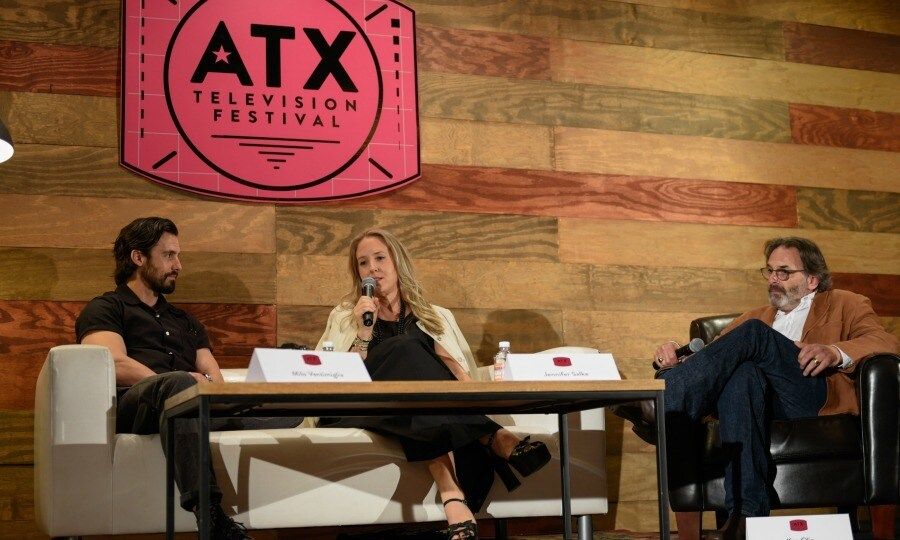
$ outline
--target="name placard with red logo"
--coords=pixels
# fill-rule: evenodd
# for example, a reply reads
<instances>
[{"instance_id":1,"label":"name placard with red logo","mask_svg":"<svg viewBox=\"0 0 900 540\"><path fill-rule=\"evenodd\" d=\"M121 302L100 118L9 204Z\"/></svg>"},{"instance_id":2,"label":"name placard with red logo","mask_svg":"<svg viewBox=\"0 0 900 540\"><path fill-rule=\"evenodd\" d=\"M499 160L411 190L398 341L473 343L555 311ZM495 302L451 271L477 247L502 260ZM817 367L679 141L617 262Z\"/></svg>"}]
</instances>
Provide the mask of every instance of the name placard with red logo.
<instances>
[{"instance_id":1,"label":"name placard with red logo","mask_svg":"<svg viewBox=\"0 0 900 540\"><path fill-rule=\"evenodd\" d=\"M414 11L392 0L124 0L122 13L121 122L120 163L127 169L163 184L204 194L256 201L301 202L343 199L384 192L404 185L420 176Z\"/></svg>"},{"instance_id":2,"label":"name placard with red logo","mask_svg":"<svg viewBox=\"0 0 900 540\"><path fill-rule=\"evenodd\" d=\"M852 540L853 536L848 514L829 514L825 515L776 516L747 518L747 524L746 535L748 540Z\"/></svg>"},{"instance_id":3,"label":"name placard with red logo","mask_svg":"<svg viewBox=\"0 0 900 540\"><path fill-rule=\"evenodd\" d=\"M504 369L503 380L526 381L571 380L617 380L621 378L612 355L605 353L579 353L562 355L556 354L509 354Z\"/></svg>"},{"instance_id":4,"label":"name placard with red logo","mask_svg":"<svg viewBox=\"0 0 900 540\"><path fill-rule=\"evenodd\" d=\"M316 351L304 350L258 348L253 351L245 382L370 382L371 379L359 354L348 352Z\"/></svg>"}]
</instances>

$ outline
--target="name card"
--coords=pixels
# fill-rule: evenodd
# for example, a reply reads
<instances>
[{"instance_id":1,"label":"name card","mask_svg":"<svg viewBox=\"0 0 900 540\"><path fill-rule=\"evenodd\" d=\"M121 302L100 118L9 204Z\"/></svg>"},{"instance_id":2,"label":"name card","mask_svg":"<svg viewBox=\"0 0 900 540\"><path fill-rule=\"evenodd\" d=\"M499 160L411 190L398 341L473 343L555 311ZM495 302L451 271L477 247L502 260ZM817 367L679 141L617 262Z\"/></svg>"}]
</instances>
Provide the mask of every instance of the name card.
<instances>
[{"instance_id":1,"label":"name card","mask_svg":"<svg viewBox=\"0 0 900 540\"><path fill-rule=\"evenodd\" d=\"M567 381L580 380L620 380L620 376L612 355L607 353L547 354L512 354L508 355L503 375L503 380L524 381L538 381L561 380Z\"/></svg>"},{"instance_id":2,"label":"name card","mask_svg":"<svg viewBox=\"0 0 900 540\"><path fill-rule=\"evenodd\" d=\"M747 519L747 540L853 540L849 518L847 514L784 516L754 517Z\"/></svg>"},{"instance_id":3,"label":"name card","mask_svg":"<svg viewBox=\"0 0 900 540\"><path fill-rule=\"evenodd\" d=\"M246 377L246 382L370 382L371 380L362 359L358 353L285 349L255 348Z\"/></svg>"}]
</instances>

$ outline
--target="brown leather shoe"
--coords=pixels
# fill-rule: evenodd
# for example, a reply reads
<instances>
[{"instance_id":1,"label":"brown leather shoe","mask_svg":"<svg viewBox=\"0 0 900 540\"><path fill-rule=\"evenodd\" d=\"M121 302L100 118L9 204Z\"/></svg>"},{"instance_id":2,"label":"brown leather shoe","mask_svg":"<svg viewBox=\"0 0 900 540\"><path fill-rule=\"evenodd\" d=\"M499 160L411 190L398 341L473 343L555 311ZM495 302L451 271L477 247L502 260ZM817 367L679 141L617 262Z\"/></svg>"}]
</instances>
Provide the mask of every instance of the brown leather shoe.
<instances>
[{"instance_id":1,"label":"brown leather shoe","mask_svg":"<svg viewBox=\"0 0 900 540\"><path fill-rule=\"evenodd\" d=\"M704 535L704 540L746 540L746 516L739 513L733 513L728 519L721 529Z\"/></svg>"},{"instance_id":2,"label":"brown leather shoe","mask_svg":"<svg viewBox=\"0 0 900 540\"><path fill-rule=\"evenodd\" d=\"M655 402L651 400L643 400L643 401L627 403L608 407L612 413L632 423L632 430L637 436L649 444L656 445L656 425Z\"/></svg>"}]
</instances>

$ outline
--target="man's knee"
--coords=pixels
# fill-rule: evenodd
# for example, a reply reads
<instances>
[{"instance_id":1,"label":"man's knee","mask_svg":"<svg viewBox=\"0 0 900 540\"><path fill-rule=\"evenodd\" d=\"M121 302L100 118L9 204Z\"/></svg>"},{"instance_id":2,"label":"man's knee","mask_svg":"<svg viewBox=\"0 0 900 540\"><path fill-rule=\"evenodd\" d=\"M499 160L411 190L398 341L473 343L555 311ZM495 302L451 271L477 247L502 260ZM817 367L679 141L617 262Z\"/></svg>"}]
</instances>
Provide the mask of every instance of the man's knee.
<instances>
[{"instance_id":1,"label":"man's knee","mask_svg":"<svg viewBox=\"0 0 900 540\"><path fill-rule=\"evenodd\" d=\"M183 371L176 371L157 375L158 379L157 386L159 393L167 395L173 395L193 386L197 383L196 379L190 373Z\"/></svg>"}]
</instances>

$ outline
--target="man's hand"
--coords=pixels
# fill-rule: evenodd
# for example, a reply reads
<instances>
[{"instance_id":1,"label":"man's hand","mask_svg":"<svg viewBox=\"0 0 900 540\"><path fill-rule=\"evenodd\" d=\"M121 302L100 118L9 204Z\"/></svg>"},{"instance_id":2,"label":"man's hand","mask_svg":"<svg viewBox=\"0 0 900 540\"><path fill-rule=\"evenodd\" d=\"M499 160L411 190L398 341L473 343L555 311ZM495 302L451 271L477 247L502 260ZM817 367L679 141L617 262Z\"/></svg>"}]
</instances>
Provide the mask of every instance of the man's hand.
<instances>
[{"instance_id":1,"label":"man's hand","mask_svg":"<svg viewBox=\"0 0 900 540\"><path fill-rule=\"evenodd\" d=\"M800 348L800 352L798 356L798 362L802 371L805 376L818 376L827 369L839 367L842 363L843 359L834 347L822 344L807 344L798 341L794 343Z\"/></svg>"},{"instance_id":2,"label":"man's hand","mask_svg":"<svg viewBox=\"0 0 900 540\"><path fill-rule=\"evenodd\" d=\"M678 359L675 353L676 348L679 346L675 341L670 341L658 347L654 356L654 361L659 368L672 367L678 363Z\"/></svg>"},{"instance_id":3,"label":"man's hand","mask_svg":"<svg viewBox=\"0 0 900 540\"><path fill-rule=\"evenodd\" d=\"M189 372L195 380L199 383L205 383L210 382L207 378L205 374L196 372Z\"/></svg>"}]
</instances>

